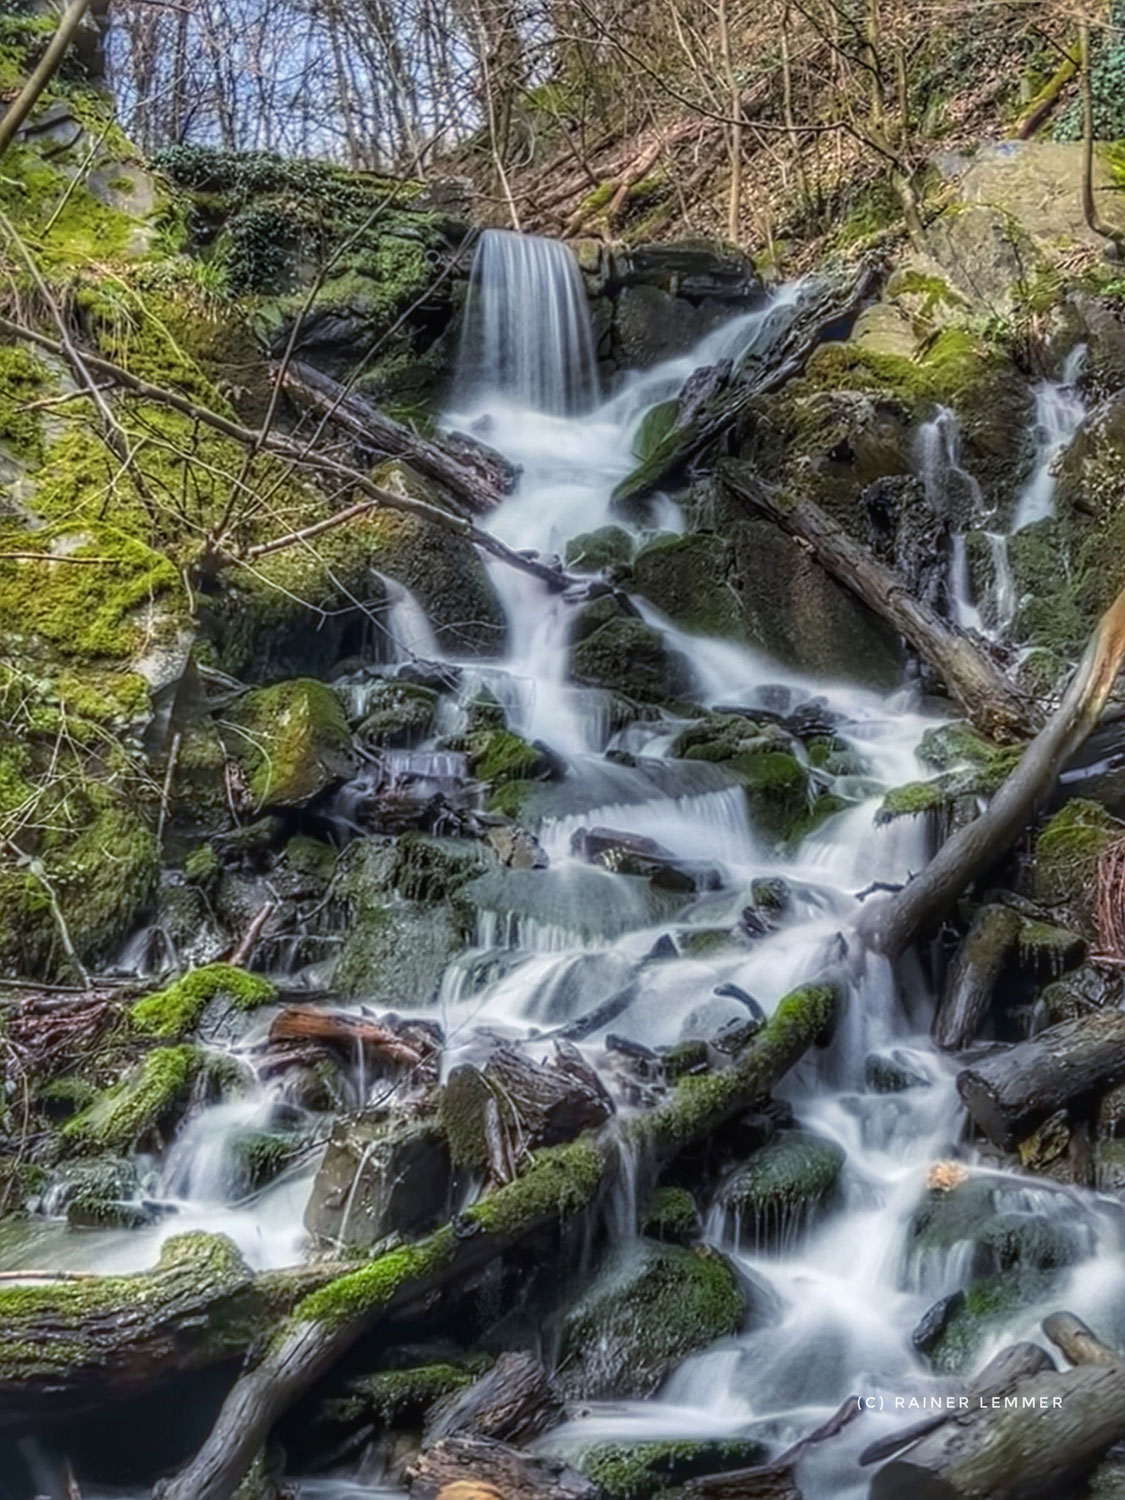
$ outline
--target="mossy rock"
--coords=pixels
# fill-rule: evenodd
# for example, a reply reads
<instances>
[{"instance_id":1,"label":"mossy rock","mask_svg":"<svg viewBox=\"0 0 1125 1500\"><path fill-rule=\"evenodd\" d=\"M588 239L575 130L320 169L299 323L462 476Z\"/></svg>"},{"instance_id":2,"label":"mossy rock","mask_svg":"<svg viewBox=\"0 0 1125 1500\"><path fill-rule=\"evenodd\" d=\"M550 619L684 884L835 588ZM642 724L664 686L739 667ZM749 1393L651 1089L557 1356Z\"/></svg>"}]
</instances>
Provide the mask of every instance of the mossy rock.
<instances>
[{"instance_id":1,"label":"mossy rock","mask_svg":"<svg viewBox=\"0 0 1125 1500\"><path fill-rule=\"evenodd\" d=\"M590 532L579 534L568 541L564 557L566 566L585 573L622 572L628 568L634 552L634 540L626 530L614 525L607 525Z\"/></svg>"},{"instance_id":2,"label":"mossy rock","mask_svg":"<svg viewBox=\"0 0 1125 1500\"><path fill-rule=\"evenodd\" d=\"M425 612L440 646L456 657L485 658L502 655L506 642L507 624L502 605L477 549L469 542L415 516L387 509L374 512L368 523L373 568L408 588ZM417 480L400 469L376 472L377 480L391 490L411 494L417 490Z\"/></svg>"},{"instance_id":3,"label":"mossy rock","mask_svg":"<svg viewBox=\"0 0 1125 1500\"><path fill-rule=\"evenodd\" d=\"M558 772L558 761L544 749L528 742L508 729L492 729L471 734L467 741L467 761L470 772L479 780L495 788L510 782L523 782L550 779Z\"/></svg>"},{"instance_id":4,"label":"mossy rock","mask_svg":"<svg viewBox=\"0 0 1125 1500\"><path fill-rule=\"evenodd\" d=\"M276 987L264 977L224 964L215 964L191 971L160 992L146 997L134 1003L130 1011L132 1026L141 1034L166 1040L179 1040L192 1031L209 1003L214 1000L223 1001L239 1009L251 1009L276 999Z\"/></svg>"},{"instance_id":5,"label":"mossy rock","mask_svg":"<svg viewBox=\"0 0 1125 1500\"><path fill-rule=\"evenodd\" d=\"M692 676L687 660L669 647L661 633L638 619L623 614L608 599L582 610L574 623L569 668L570 679L584 686L604 688L646 702L656 702L688 698L691 692Z\"/></svg>"},{"instance_id":6,"label":"mossy rock","mask_svg":"<svg viewBox=\"0 0 1125 1500\"><path fill-rule=\"evenodd\" d=\"M188 1104L192 1086L204 1065L203 1055L191 1045L160 1047L146 1054L121 1081L102 1092L89 1107L66 1123L61 1136L71 1150L82 1153L126 1152L146 1143L167 1139Z\"/></svg>"},{"instance_id":7,"label":"mossy rock","mask_svg":"<svg viewBox=\"0 0 1125 1500\"><path fill-rule=\"evenodd\" d=\"M729 580L734 561L730 546L719 536L697 533L680 536L662 536L650 542L637 554L633 566L633 588L682 628L701 634L736 640L745 639L745 625L736 591Z\"/></svg>"},{"instance_id":8,"label":"mossy rock","mask_svg":"<svg viewBox=\"0 0 1125 1500\"><path fill-rule=\"evenodd\" d=\"M729 1261L717 1252L643 1242L601 1273L563 1319L558 1376L567 1394L578 1399L637 1397L652 1394L674 1367L690 1354L739 1331L749 1310L746 1291Z\"/></svg>"},{"instance_id":9,"label":"mossy rock","mask_svg":"<svg viewBox=\"0 0 1125 1500\"><path fill-rule=\"evenodd\" d=\"M792 739L771 724L759 725L739 714L712 714L683 730L672 746L672 755L720 764L736 776L745 789L751 820L756 832L774 844L794 843L804 836L826 812L838 810L843 804L834 798L820 797L807 769L795 752Z\"/></svg>"},{"instance_id":10,"label":"mossy rock","mask_svg":"<svg viewBox=\"0 0 1125 1500\"><path fill-rule=\"evenodd\" d=\"M451 898L487 858L481 846L463 841L425 840L421 836L404 838L401 856L392 841L366 840L355 842L340 858L337 891L347 933L333 974L333 983L345 996L384 1001L396 1006L426 1005L436 997L444 970L471 937L475 925L471 910ZM403 898L406 891L424 899Z\"/></svg>"},{"instance_id":11,"label":"mossy rock","mask_svg":"<svg viewBox=\"0 0 1125 1500\"><path fill-rule=\"evenodd\" d=\"M667 1185L656 1189L649 1200L644 1214L642 1233L648 1238L671 1244L688 1245L700 1237L702 1222L695 1199L687 1188Z\"/></svg>"},{"instance_id":12,"label":"mossy rock","mask_svg":"<svg viewBox=\"0 0 1125 1500\"><path fill-rule=\"evenodd\" d=\"M927 1352L931 1366L939 1374L961 1374L977 1362L984 1348L1021 1309L1031 1307L1051 1290L1053 1279L1050 1275L1029 1275L1021 1277L999 1276L975 1282L965 1289L963 1301L959 1298Z\"/></svg>"},{"instance_id":13,"label":"mossy rock","mask_svg":"<svg viewBox=\"0 0 1125 1500\"><path fill-rule=\"evenodd\" d=\"M750 1439L704 1440L681 1439L632 1444L622 1443L603 1443L587 1449L577 1458L577 1468L595 1483L607 1500L650 1500L651 1496L673 1489L698 1476L723 1473L764 1463L769 1455L767 1445Z\"/></svg>"},{"instance_id":14,"label":"mossy rock","mask_svg":"<svg viewBox=\"0 0 1125 1500\"><path fill-rule=\"evenodd\" d=\"M785 1245L805 1230L836 1188L846 1153L836 1143L803 1131L781 1131L759 1149L722 1186L718 1201L735 1223L740 1242L750 1247Z\"/></svg>"},{"instance_id":15,"label":"mossy rock","mask_svg":"<svg viewBox=\"0 0 1125 1500\"><path fill-rule=\"evenodd\" d=\"M318 1413L323 1420L334 1425L356 1427L365 1419L374 1418L380 1427L420 1429L427 1412L439 1401L471 1386L479 1377L480 1369L444 1361L436 1361L429 1364L377 1371L371 1374L354 1377L347 1382L344 1394L326 1399Z\"/></svg>"},{"instance_id":16,"label":"mossy rock","mask_svg":"<svg viewBox=\"0 0 1125 1500\"><path fill-rule=\"evenodd\" d=\"M1097 863L1104 851L1125 834L1125 826L1110 816L1100 804L1077 798L1069 801L1044 824L1035 839L1033 884L1036 899L1064 914L1071 925L1084 936L1096 937L1096 923L1093 908Z\"/></svg>"},{"instance_id":17,"label":"mossy rock","mask_svg":"<svg viewBox=\"0 0 1125 1500\"><path fill-rule=\"evenodd\" d=\"M435 1227L449 1216L455 1186L449 1145L442 1124L434 1114L405 1114L389 1120L340 1120L334 1128L314 1182L304 1214L304 1224L312 1235L329 1245L368 1248L391 1235L415 1236Z\"/></svg>"},{"instance_id":18,"label":"mossy rock","mask_svg":"<svg viewBox=\"0 0 1125 1500\"><path fill-rule=\"evenodd\" d=\"M228 716L236 731L228 737L228 750L241 766L254 807L301 805L352 773L351 738L341 701L329 687L314 679L300 679L250 691Z\"/></svg>"},{"instance_id":19,"label":"mossy rock","mask_svg":"<svg viewBox=\"0 0 1125 1500\"><path fill-rule=\"evenodd\" d=\"M380 747L409 747L417 744L432 731L438 695L434 690L423 685L400 680L383 678L372 684L366 691L366 710L357 732L358 738L366 743Z\"/></svg>"}]
</instances>

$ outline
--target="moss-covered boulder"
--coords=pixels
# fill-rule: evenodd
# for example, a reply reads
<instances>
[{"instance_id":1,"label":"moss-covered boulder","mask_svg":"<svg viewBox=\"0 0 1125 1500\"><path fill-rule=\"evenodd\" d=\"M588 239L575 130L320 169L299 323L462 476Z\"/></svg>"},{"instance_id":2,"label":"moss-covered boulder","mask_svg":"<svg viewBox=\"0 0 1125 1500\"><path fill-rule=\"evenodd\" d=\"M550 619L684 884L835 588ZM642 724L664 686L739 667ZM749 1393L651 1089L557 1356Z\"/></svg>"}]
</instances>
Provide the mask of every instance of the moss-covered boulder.
<instances>
[{"instance_id":1,"label":"moss-covered boulder","mask_svg":"<svg viewBox=\"0 0 1125 1500\"><path fill-rule=\"evenodd\" d=\"M345 780L352 771L351 738L341 701L329 687L314 679L300 679L250 691L228 716L235 731L229 736L228 749L241 768L253 807L302 805L334 783Z\"/></svg>"},{"instance_id":2,"label":"moss-covered boulder","mask_svg":"<svg viewBox=\"0 0 1125 1500\"><path fill-rule=\"evenodd\" d=\"M744 786L753 827L763 838L775 844L795 843L827 816L846 805L834 795L826 793L821 782L810 777L808 766L793 738L773 723L758 723L742 715L714 713L683 730L673 744L672 753L683 758L717 763L736 776Z\"/></svg>"},{"instance_id":3,"label":"moss-covered boulder","mask_svg":"<svg viewBox=\"0 0 1125 1500\"><path fill-rule=\"evenodd\" d=\"M376 747L411 747L427 737L432 730L438 695L433 689L421 684L393 678L380 678L365 689L364 713L357 731L359 740Z\"/></svg>"},{"instance_id":4,"label":"moss-covered boulder","mask_svg":"<svg viewBox=\"0 0 1125 1500\"><path fill-rule=\"evenodd\" d=\"M643 547L633 562L633 587L679 626L701 634L732 639L745 638L745 622L731 577L734 559L730 545L718 535L693 533L658 537Z\"/></svg>"},{"instance_id":5,"label":"moss-covered boulder","mask_svg":"<svg viewBox=\"0 0 1125 1500\"><path fill-rule=\"evenodd\" d=\"M643 1217L642 1232L647 1238L673 1244L689 1245L701 1235L702 1222L694 1196L684 1187L666 1185L656 1189L649 1200Z\"/></svg>"},{"instance_id":6,"label":"moss-covered boulder","mask_svg":"<svg viewBox=\"0 0 1125 1500\"><path fill-rule=\"evenodd\" d=\"M586 573L611 573L616 577L622 576L627 570L632 559L635 545L632 537L624 528L614 525L607 525L590 532L579 534L568 541L564 556L567 567Z\"/></svg>"},{"instance_id":7,"label":"moss-covered boulder","mask_svg":"<svg viewBox=\"0 0 1125 1500\"><path fill-rule=\"evenodd\" d=\"M569 1396L590 1399L650 1395L684 1357L740 1330L748 1311L747 1292L729 1262L716 1251L687 1249L640 1240L636 1248L604 1270L563 1318L557 1377Z\"/></svg>"},{"instance_id":8,"label":"moss-covered boulder","mask_svg":"<svg viewBox=\"0 0 1125 1500\"><path fill-rule=\"evenodd\" d=\"M803 1131L781 1131L757 1150L724 1183L717 1199L734 1227L740 1242L750 1248L790 1244L811 1222L835 1189L846 1155L836 1143Z\"/></svg>"},{"instance_id":9,"label":"moss-covered boulder","mask_svg":"<svg viewBox=\"0 0 1125 1500\"><path fill-rule=\"evenodd\" d=\"M669 647L662 633L622 610L615 600L607 597L583 608L574 620L568 675L582 686L605 688L642 701L667 701L689 697L692 686L692 675L687 660Z\"/></svg>"},{"instance_id":10,"label":"moss-covered boulder","mask_svg":"<svg viewBox=\"0 0 1125 1500\"><path fill-rule=\"evenodd\" d=\"M345 995L384 1001L395 1006L424 1005L435 999L445 968L472 936L476 914L460 895L461 889L489 863L487 851L475 842L408 836L399 841L371 839L355 842L340 859L335 915L343 920L346 935L334 970L333 983Z\"/></svg>"}]
</instances>

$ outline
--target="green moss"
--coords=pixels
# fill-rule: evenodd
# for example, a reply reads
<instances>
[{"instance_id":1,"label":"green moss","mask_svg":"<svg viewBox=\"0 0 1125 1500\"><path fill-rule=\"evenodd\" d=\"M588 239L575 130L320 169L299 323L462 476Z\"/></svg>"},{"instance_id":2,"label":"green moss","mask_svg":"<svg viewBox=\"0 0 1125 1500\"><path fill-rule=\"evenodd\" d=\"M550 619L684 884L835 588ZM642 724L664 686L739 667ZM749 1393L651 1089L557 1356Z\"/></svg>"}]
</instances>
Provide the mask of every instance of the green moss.
<instances>
[{"instance_id":1,"label":"green moss","mask_svg":"<svg viewBox=\"0 0 1125 1500\"><path fill-rule=\"evenodd\" d=\"M392 679L381 679L370 688L365 715L358 732L359 737L370 744L390 747L409 746L417 743L431 732L437 701L436 691L423 685Z\"/></svg>"},{"instance_id":2,"label":"green moss","mask_svg":"<svg viewBox=\"0 0 1125 1500\"><path fill-rule=\"evenodd\" d=\"M634 1249L609 1264L566 1315L561 1342L558 1377L567 1393L583 1399L646 1395L655 1390L670 1370L688 1355L740 1330L747 1315L746 1291L726 1257L708 1248L688 1249L641 1240Z\"/></svg>"},{"instance_id":3,"label":"green moss","mask_svg":"<svg viewBox=\"0 0 1125 1500\"><path fill-rule=\"evenodd\" d=\"M129 657L139 651L153 628L142 619L144 610L180 591L180 578L173 564L146 544L103 522L85 521L78 523L57 523L33 532L13 531L0 535L0 630L10 637L37 638L63 656L88 659ZM32 555L6 559L9 553ZM168 625L155 627L166 634Z\"/></svg>"},{"instance_id":4,"label":"green moss","mask_svg":"<svg viewBox=\"0 0 1125 1500\"><path fill-rule=\"evenodd\" d=\"M487 799L487 807L488 811L516 820L520 819L521 812L529 794L534 791L538 783L527 780L512 780L494 788Z\"/></svg>"},{"instance_id":5,"label":"green moss","mask_svg":"<svg viewBox=\"0 0 1125 1500\"><path fill-rule=\"evenodd\" d=\"M571 538L566 547L565 560L567 567L585 572L594 573L627 568L633 555L634 541L628 532L619 526L607 525Z\"/></svg>"},{"instance_id":6,"label":"green moss","mask_svg":"<svg viewBox=\"0 0 1125 1500\"><path fill-rule=\"evenodd\" d=\"M196 884L207 884L217 876L221 868L218 857L212 845L207 843L194 850L185 858L183 866L185 878Z\"/></svg>"},{"instance_id":7,"label":"green moss","mask_svg":"<svg viewBox=\"0 0 1125 1500\"><path fill-rule=\"evenodd\" d=\"M469 770L480 780L498 786L508 782L518 782L541 779L552 767L542 751L508 730L492 730L470 737L468 755Z\"/></svg>"},{"instance_id":8,"label":"green moss","mask_svg":"<svg viewBox=\"0 0 1125 1500\"><path fill-rule=\"evenodd\" d=\"M824 344L808 361L806 383L821 389L828 387L843 390L892 391L914 408L934 403L962 406L990 379L1000 375L1005 365L994 349L962 328L944 328L914 357L880 353L852 344Z\"/></svg>"},{"instance_id":9,"label":"green moss","mask_svg":"<svg viewBox=\"0 0 1125 1500\"><path fill-rule=\"evenodd\" d=\"M5 444L13 457L24 463L34 465L41 461L43 454L43 429L40 417L27 409L30 402L44 392L49 376L43 364L23 345L0 344L0 441Z\"/></svg>"},{"instance_id":10,"label":"green moss","mask_svg":"<svg viewBox=\"0 0 1125 1500\"><path fill-rule=\"evenodd\" d=\"M1064 904L1079 891L1092 889L1096 861L1108 846L1125 835L1125 828L1099 804L1083 799L1072 799L1047 821L1037 837L1035 847L1035 892L1037 897L1049 905Z\"/></svg>"},{"instance_id":11,"label":"green moss","mask_svg":"<svg viewBox=\"0 0 1125 1500\"><path fill-rule=\"evenodd\" d=\"M580 1138L569 1144L537 1151L527 1171L513 1182L496 1190L467 1211L466 1218L493 1234L502 1235L517 1231L537 1221L566 1218L592 1202L601 1184L604 1167L603 1150L590 1138Z\"/></svg>"},{"instance_id":12,"label":"green moss","mask_svg":"<svg viewBox=\"0 0 1125 1500\"><path fill-rule=\"evenodd\" d=\"M479 1370L443 1362L436 1362L428 1365L381 1371L349 1381L346 1397L330 1399L322 1409L327 1420L353 1426L366 1417L373 1416L381 1427L402 1425L406 1422L418 1422L435 1402L473 1384L479 1377Z\"/></svg>"},{"instance_id":13,"label":"green moss","mask_svg":"<svg viewBox=\"0 0 1125 1500\"><path fill-rule=\"evenodd\" d=\"M679 399L673 398L649 408L641 422L634 440L633 453L638 462L644 463L660 450L661 445L675 425L679 407Z\"/></svg>"},{"instance_id":14,"label":"green moss","mask_svg":"<svg viewBox=\"0 0 1125 1500\"><path fill-rule=\"evenodd\" d=\"M844 1160L844 1152L836 1143L798 1131L783 1131L753 1153L722 1189L721 1200L728 1211L736 1216L741 1238L752 1244L785 1242L790 1235L803 1229L836 1186Z\"/></svg>"},{"instance_id":15,"label":"green moss","mask_svg":"<svg viewBox=\"0 0 1125 1500\"><path fill-rule=\"evenodd\" d=\"M132 1006L130 1013L133 1026L139 1033L163 1039L179 1039L192 1030L208 1002L219 997L238 1009L248 1010L276 999L276 987L263 977L225 964L213 964L190 972L159 993L145 997Z\"/></svg>"},{"instance_id":16,"label":"green moss","mask_svg":"<svg viewBox=\"0 0 1125 1500\"><path fill-rule=\"evenodd\" d=\"M124 1080L101 1093L94 1102L63 1126L62 1136L70 1147L85 1152L125 1152L162 1131L186 1104L192 1083L202 1065L202 1055L192 1046L159 1047L148 1053L131 1071Z\"/></svg>"},{"instance_id":17,"label":"green moss","mask_svg":"<svg viewBox=\"0 0 1125 1500\"><path fill-rule=\"evenodd\" d=\"M444 1227L415 1245L392 1251L377 1258L370 1264L336 1279L301 1300L294 1312L295 1320L323 1322L331 1326L385 1308L400 1289L444 1268L452 1259L456 1244L452 1230Z\"/></svg>"},{"instance_id":18,"label":"green moss","mask_svg":"<svg viewBox=\"0 0 1125 1500\"><path fill-rule=\"evenodd\" d=\"M607 1500L645 1500L697 1476L720 1473L764 1463L768 1455L767 1445L751 1440L733 1440L715 1441L682 1439L641 1444L604 1443L585 1450L576 1461L580 1471L593 1481Z\"/></svg>"},{"instance_id":19,"label":"green moss","mask_svg":"<svg viewBox=\"0 0 1125 1500\"><path fill-rule=\"evenodd\" d=\"M693 632L739 640L746 637L737 595L727 580L732 568L731 550L722 538L710 534L690 533L659 537L645 545L635 558L633 572L636 589L678 624Z\"/></svg>"},{"instance_id":20,"label":"green moss","mask_svg":"<svg viewBox=\"0 0 1125 1500\"><path fill-rule=\"evenodd\" d=\"M642 1232L650 1238L680 1244L688 1243L698 1236L701 1227L699 1213L694 1196L685 1188L668 1185L657 1188L649 1201L645 1214Z\"/></svg>"},{"instance_id":21,"label":"green moss","mask_svg":"<svg viewBox=\"0 0 1125 1500\"><path fill-rule=\"evenodd\" d=\"M305 835L296 835L286 843L284 853L285 861L288 867L297 873L326 884L331 880L336 868L337 850L325 841Z\"/></svg>"}]
</instances>

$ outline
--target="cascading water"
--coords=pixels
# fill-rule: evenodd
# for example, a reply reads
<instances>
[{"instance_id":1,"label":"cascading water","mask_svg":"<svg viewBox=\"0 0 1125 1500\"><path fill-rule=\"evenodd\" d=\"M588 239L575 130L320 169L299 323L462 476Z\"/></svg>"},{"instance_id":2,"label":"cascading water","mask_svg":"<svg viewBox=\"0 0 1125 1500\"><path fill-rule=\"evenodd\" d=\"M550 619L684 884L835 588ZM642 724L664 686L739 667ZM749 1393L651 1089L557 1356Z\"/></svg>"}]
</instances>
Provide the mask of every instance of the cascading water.
<instances>
[{"instance_id":1,"label":"cascading water","mask_svg":"<svg viewBox=\"0 0 1125 1500\"><path fill-rule=\"evenodd\" d=\"M456 383L462 402L471 402L483 392L508 395L543 413L567 415L592 402L597 392L597 371L587 300L579 268L568 250L559 242L497 230L485 230L481 237L472 269Z\"/></svg>"},{"instance_id":2,"label":"cascading water","mask_svg":"<svg viewBox=\"0 0 1125 1500\"><path fill-rule=\"evenodd\" d=\"M1080 343L1068 354L1059 381L1043 381L1035 388L1035 455L1032 473L1018 500L1012 527L1014 533L1053 514L1053 502L1056 483L1055 464L1073 441L1086 416L1086 408L1079 386L1086 358L1086 346Z\"/></svg>"},{"instance_id":3,"label":"cascading water","mask_svg":"<svg viewBox=\"0 0 1125 1500\"><path fill-rule=\"evenodd\" d=\"M933 418L919 429L916 441L917 464L927 501L937 515L946 519L951 527L949 586L951 609L955 623L967 629L982 630L982 616L974 599L969 570L965 531L979 520L984 508L980 484L962 463L960 424L955 412L942 406Z\"/></svg>"},{"instance_id":4,"label":"cascading water","mask_svg":"<svg viewBox=\"0 0 1125 1500\"><path fill-rule=\"evenodd\" d=\"M925 819L875 824L883 789L918 777L914 747L933 721L906 690L890 696L802 679L743 646L682 631L640 600L642 620L688 661L694 702L776 722L815 699L847 753L842 770L815 769L843 806L796 846L781 846L752 827L742 786L723 766L669 755L683 721L634 722L614 733L605 690L576 687L566 677L573 605L534 579L494 562L492 573L508 614L510 651L504 664L447 661L462 696L447 696L438 723L456 732L469 695L486 686L514 730L567 758L566 777L543 787L526 819L549 858L548 868L495 870L475 886L478 944L447 967L432 1017L444 1028L446 1069L478 1053L483 1040L562 1029L602 1066L609 1031L652 1048L696 1037L700 1008L745 1023L747 998L769 1014L782 996L823 969L861 907L860 888L906 881L928 857ZM593 1442L754 1436L781 1446L814 1428L849 1394L921 1394L936 1388L910 1337L939 1294L963 1286L967 1256L958 1241L924 1259L911 1247L909 1229L934 1161L949 1155L962 1129L951 1064L928 1040L932 1000L920 973L871 958L854 984L833 1041L788 1075L777 1096L839 1166L839 1178L808 1213L749 1218L716 1202L706 1232L743 1268L755 1291L749 1330L688 1359L650 1401L590 1402L539 1444L562 1454ZM560 553L570 538L613 521L611 491L633 464L633 442L646 409L676 393L694 369L721 359L764 358L802 298L800 288L786 288L710 336L690 354L626 379L612 399L596 406L591 334L579 273L563 246L491 231L479 247L454 425L487 421L488 440L523 468L519 486L488 522L510 546ZM152 1180L176 1214L139 1237L92 1238L69 1253L69 1263L124 1269L151 1262L156 1242L176 1228L200 1224L228 1230L257 1266L294 1258L309 1174L301 1169L255 1199L240 1200L229 1147L270 1109L270 1090L259 1085L243 1103L200 1112ZM1046 1187L1028 1200L1025 1183L993 1173L1007 1217L1066 1227L1075 1239L1075 1265L1061 1298L1091 1320L1123 1290L1115 1232L1074 1195ZM955 416L943 410L919 434L918 462L930 503L961 530L982 516L981 490L962 464ZM654 840L667 860L705 873L689 896L590 866L574 855L575 838L595 826ZM799 1479L805 1500L858 1500L868 1485L855 1456L882 1429L874 1416L807 1459ZM750 940L728 939L757 881L785 888L785 911ZM616 1252L627 1255L638 1212L631 1164L613 1219ZM962 623L978 622L961 551L952 582ZM433 776L439 768L429 744L391 754ZM1035 1319L1027 1309L996 1329L996 1344L1024 1335ZM303 1487L302 1494L338 1500L354 1491L345 1479ZM408 598L396 597L396 633L422 634ZM22 1251L21 1264L44 1263L42 1239ZM362 1103L371 1085L360 1068L351 1085ZM683 525L669 502L659 516L669 530ZM898 1070L890 1091L871 1083L885 1069ZM58 1234L48 1245L59 1265L68 1263ZM341 806L340 816L359 832L358 811Z\"/></svg>"}]
</instances>

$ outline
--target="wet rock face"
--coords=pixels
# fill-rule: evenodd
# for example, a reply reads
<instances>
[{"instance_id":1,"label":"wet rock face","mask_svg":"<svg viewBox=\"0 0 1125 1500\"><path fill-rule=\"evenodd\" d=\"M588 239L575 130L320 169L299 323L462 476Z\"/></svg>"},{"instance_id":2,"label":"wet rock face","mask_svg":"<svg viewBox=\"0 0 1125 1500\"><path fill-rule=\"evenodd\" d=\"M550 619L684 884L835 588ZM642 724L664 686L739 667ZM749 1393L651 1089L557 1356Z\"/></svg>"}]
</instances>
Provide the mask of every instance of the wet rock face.
<instances>
[{"instance_id":1,"label":"wet rock face","mask_svg":"<svg viewBox=\"0 0 1125 1500\"><path fill-rule=\"evenodd\" d=\"M586 1399L650 1395L683 1357L739 1330L748 1311L747 1293L727 1259L716 1252L691 1250L642 1240L635 1251L602 1272L566 1316L562 1326L557 1378L569 1396Z\"/></svg>"},{"instance_id":2,"label":"wet rock face","mask_svg":"<svg viewBox=\"0 0 1125 1500\"><path fill-rule=\"evenodd\" d=\"M800 1234L826 1203L836 1185L844 1160L844 1151L833 1142L802 1131L781 1131L759 1149L729 1178L720 1191L719 1202L735 1227L741 1243L751 1247L785 1244Z\"/></svg>"},{"instance_id":3,"label":"wet rock face","mask_svg":"<svg viewBox=\"0 0 1125 1500\"><path fill-rule=\"evenodd\" d=\"M454 1184L452 1166L444 1132L434 1117L422 1115L387 1121L343 1120L334 1128L305 1212L304 1224L317 1239L329 1245L367 1248L394 1234L412 1236L425 1232L449 1216Z\"/></svg>"}]
</instances>

